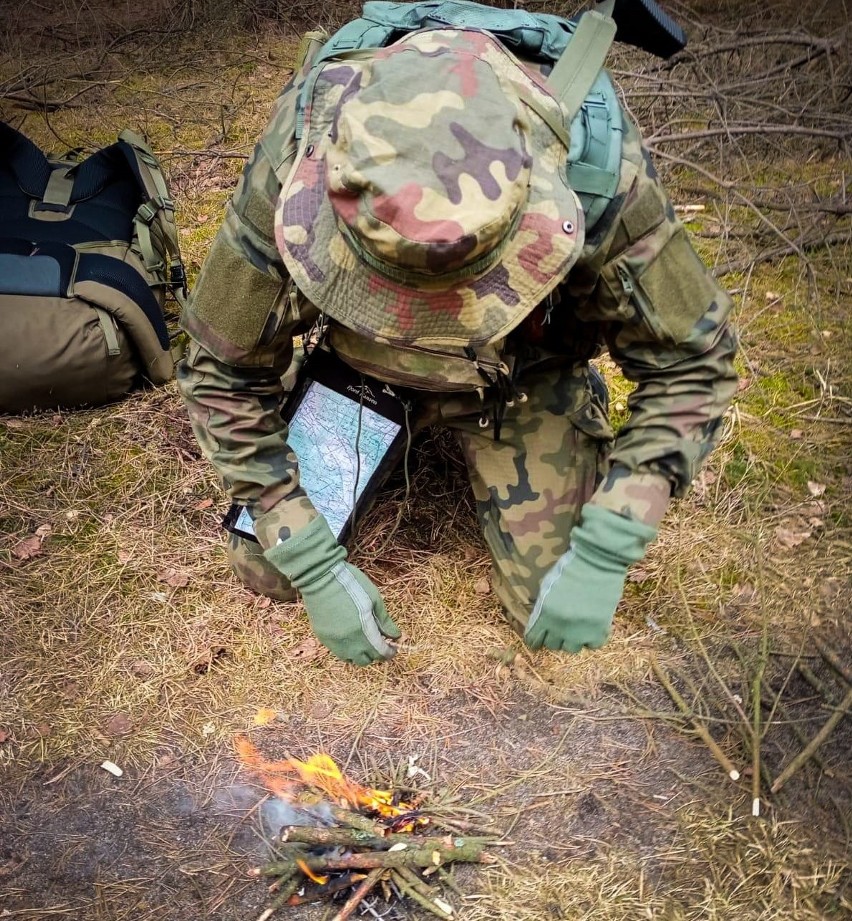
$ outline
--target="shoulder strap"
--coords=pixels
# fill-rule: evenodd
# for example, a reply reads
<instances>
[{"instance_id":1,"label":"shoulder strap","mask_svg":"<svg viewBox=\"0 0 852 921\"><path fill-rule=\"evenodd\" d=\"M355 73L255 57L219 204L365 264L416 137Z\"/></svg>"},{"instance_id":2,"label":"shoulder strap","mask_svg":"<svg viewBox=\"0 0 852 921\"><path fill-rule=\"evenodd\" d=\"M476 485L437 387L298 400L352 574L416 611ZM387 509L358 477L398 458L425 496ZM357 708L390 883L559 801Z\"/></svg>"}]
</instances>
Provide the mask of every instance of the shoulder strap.
<instances>
[{"instance_id":1,"label":"shoulder strap","mask_svg":"<svg viewBox=\"0 0 852 921\"><path fill-rule=\"evenodd\" d=\"M45 154L28 138L4 122L0 121L0 163L7 164L23 192L31 198L41 199L52 172L52 168Z\"/></svg>"},{"instance_id":2,"label":"shoulder strap","mask_svg":"<svg viewBox=\"0 0 852 921\"><path fill-rule=\"evenodd\" d=\"M119 144L147 197L136 213L134 222L146 270L156 278L158 283L167 285L181 306L186 298L186 276L180 253L177 231L174 215L174 206L159 162L146 142L136 133L126 129L119 134ZM152 237L151 228L156 225L159 229L165 253L159 253ZM164 256L169 260L167 266Z\"/></svg>"},{"instance_id":3,"label":"shoulder strap","mask_svg":"<svg viewBox=\"0 0 852 921\"><path fill-rule=\"evenodd\" d=\"M556 63L547 81L566 108L569 124L576 116L598 76L615 36L616 26L611 18L596 11L588 11L582 15L572 38L567 47Z\"/></svg>"}]
</instances>

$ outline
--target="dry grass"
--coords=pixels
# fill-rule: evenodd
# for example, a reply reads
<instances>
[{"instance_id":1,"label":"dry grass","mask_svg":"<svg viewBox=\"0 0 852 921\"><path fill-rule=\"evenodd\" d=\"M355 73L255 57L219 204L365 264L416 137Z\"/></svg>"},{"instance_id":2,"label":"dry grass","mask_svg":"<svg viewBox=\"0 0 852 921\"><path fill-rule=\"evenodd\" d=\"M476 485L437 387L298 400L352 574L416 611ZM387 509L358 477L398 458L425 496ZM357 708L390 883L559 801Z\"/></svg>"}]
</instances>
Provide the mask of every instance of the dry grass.
<instances>
[{"instance_id":1,"label":"dry grass","mask_svg":"<svg viewBox=\"0 0 852 921\"><path fill-rule=\"evenodd\" d=\"M843 770L850 729L842 723L814 763L774 798L763 785L764 818L752 820L750 781L732 785L689 729L648 669L652 649L736 764L748 767L753 747L733 697L751 718L750 691L755 672L765 664L764 691L782 695L786 714L763 712L762 765L773 777L801 745L793 728L812 736L833 706L806 683L796 665L809 662L826 690L842 688L815 652L813 637L824 639L850 662L848 622L852 561L849 449L850 365L848 243L766 264L724 279L736 294L744 382L721 445L689 497L676 504L647 560L634 571L612 640L602 651L577 657L527 652L501 619L495 597L477 590L488 569L460 459L446 437L433 433L418 445L411 502L390 545L379 552L403 491L395 480L364 524L356 557L380 586L405 634L403 653L387 666L357 672L311 645L302 608L258 599L228 575L218 523L224 504L211 471L198 452L173 385L101 410L0 419L0 599L4 638L0 669L0 904L13 917L125 919L188 917L249 918L264 898L242 878L246 855L262 847L234 808L222 816L222 801L244 781L232 762L231 741L261 705L277 710L277 721L253 733L269 754L328 750L362 780L393 776L416 754L431 778L424 786L490 814L517 842L489 874L463 873L465 918L837 919L849 915L850 787ZM60 19L75 41L34 26L37 44L10 43L0 65L3 114L49 148L110 141L123 125L146 129L169 170L179 205L185 256L197 272L234 183L294 52L294 37L273 26L225 33L213 16L179 43L151 30L128 37L125 4L92 27L91 7L68 1ZM755 250L754 221L740 203L700 195L695 172L683 166L668 176L676 204L705 203L691 225L705 257L714 265ZM805 144L797 154L761 155L765 175L746 177L768 194L786 185L814 195L832 194L849 177L848 159L820 147L810 160ZM72 105L47 114L13 105L6 91L27 57L30 71L83 75L42 86L46 98L62 99L93 83ZM24 561L15 554L22 539L43 534L39 553ZM105 757L126 768L119 782L97 769ZM494 657L509 646L521 655L510 667ZM738 147L730 168L739 180L743 150ZM627 392L610 367L616 402ZM759 652L766 631L770 655Z\"/></svg>"}]
</instances>

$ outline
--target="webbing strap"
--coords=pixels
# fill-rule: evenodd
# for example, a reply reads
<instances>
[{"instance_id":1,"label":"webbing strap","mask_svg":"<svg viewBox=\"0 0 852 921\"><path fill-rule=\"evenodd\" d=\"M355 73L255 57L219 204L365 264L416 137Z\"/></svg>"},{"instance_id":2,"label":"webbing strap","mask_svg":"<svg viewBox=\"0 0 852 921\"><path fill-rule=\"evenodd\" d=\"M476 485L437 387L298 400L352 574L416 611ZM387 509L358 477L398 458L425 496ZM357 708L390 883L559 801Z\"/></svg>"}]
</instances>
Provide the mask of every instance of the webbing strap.
<instances>
[{"instance_id":1,"label":"webbing strap","mask_svg":"<svg viewBox=\"0 0 852 921\"><path fill-rule=\"evenodd\" d=\"M529 89L516 82L514 88L519 98L531 109L548 125L555 136L559 138L567 150L570 150L570 138L564 122L560 116L556 116L554 112L538 100Z\"/></svg>"},{"instance_id":2,"label":"webbing strap","mask_svg":"<svg viewBox=\"0 0 852 921\"><path fill-rule=\"evenodd\" d=\"M105 342L107 346L108 354L111 356L121 355L121 351L114 320L110 313L104 309L95 305L91 305L97 316L104 335Z\"/></svg>"},{"instance_id":3,"label":"webbing strap","mask_svg":"<svg viewBox=\"0 0 852 921\"><path fill-rule=\"evenodd\" d=\"M185 278L178 240L178 233L174 215L174 204L170 197L168 187L159 162L143 138L134 132L126 129L119 134L119 139L129 147L135 159L139 176L148 199L139 208L134 219L140 249L147 270L169 286L178 302L183 305L185 297ZM165 263L155 247L151 232L151 226L156 223L160 230L169 262Z\"/></svg>"},{"instance_id":4,"label":"webbing strap","mask_svg":"<svg viewBox=\"0 0 852 921\"><path fill-rule=\"evenodd\" d=\"M615 36L616 26L612 19L595 11L588 11L581 16L574 34L566 49L556 63L548 79L548 84L559 98L567 112L569 124L578 113L602 67Z\"/></svg>"},{"instance_id":5,"label":"webbing strap","mask_svg":"<svg viewBox=\"0 0 852 921\"><path fill-rule=\"evenodd\" d=\"M68 207L74 184L73 176L69 175L73 167L59 167L52 170L42 197L42 203L64 209Z\"/></svg>"}]
</instances>

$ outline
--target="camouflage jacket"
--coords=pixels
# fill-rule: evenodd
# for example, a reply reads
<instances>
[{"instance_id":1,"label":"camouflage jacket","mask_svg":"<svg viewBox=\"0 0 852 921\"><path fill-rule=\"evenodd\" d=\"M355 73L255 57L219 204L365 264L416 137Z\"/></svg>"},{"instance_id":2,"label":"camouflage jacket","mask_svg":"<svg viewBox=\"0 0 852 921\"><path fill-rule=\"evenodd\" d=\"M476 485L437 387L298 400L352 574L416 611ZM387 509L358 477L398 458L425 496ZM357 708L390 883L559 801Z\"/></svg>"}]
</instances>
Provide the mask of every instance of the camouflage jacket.
<instances>
[{"instance_id":1,"label":"camouflage jacket","mask_svg":"<svg viewBox=\"0 0 852 921\"><path fill-rule=\"evenodd\" d=\"M554 297L534 311L514 334L538 360L587 361L603 343L627 379L638 385L629 400L630 418L618 435L611 454L612 470L591 501L654 526L658 524L672 495L682 495L713 446L721 418L737 387L733 361L737 341L727 321L732 302L699 261L660 183L637 129L625 118L621 181L615 198L586 239L582 255ZM295 102L307 72L297 73L276 101L274 112L243 173L184 314L183 324L191 339L187 355L178 369L178 379L199 444L216 469L232 499L251 508L261 544L267 547L308 523L317 514L299 482L298 460L287 444L287 427L280 415L284 376L292 364L295 338L309 329L320 313L291 283L275 244L274 217L282 177L294 155Z\"/></svg>"}]
</instances>

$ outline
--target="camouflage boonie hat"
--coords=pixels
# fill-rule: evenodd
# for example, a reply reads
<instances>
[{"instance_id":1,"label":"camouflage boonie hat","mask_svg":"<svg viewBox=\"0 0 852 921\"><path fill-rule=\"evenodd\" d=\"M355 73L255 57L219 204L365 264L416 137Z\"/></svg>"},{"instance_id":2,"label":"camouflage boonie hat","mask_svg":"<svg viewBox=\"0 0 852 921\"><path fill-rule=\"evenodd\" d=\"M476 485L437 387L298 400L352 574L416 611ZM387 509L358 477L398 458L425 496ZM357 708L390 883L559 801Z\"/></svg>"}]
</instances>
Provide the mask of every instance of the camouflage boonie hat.
<instances>
[{"instance_id":1,"label":"camouflage boonie hat","mask_svg":"<svg viewBox=\"0 0 852 921\"><path fill-rule=\"evenodd\" d=\"M275 221L277 246L295 283L318 308L340 323L379 342L438 347L480 345L505 337L566 275L583 248L583 209L567 182L567 149L549 124L564 124L564 110L540 77L528 71L488 33L474 30L421 30L367 56L362 53L324 64L311 78L300 145L278 202Z\"/></svg>"}]
</instances>

